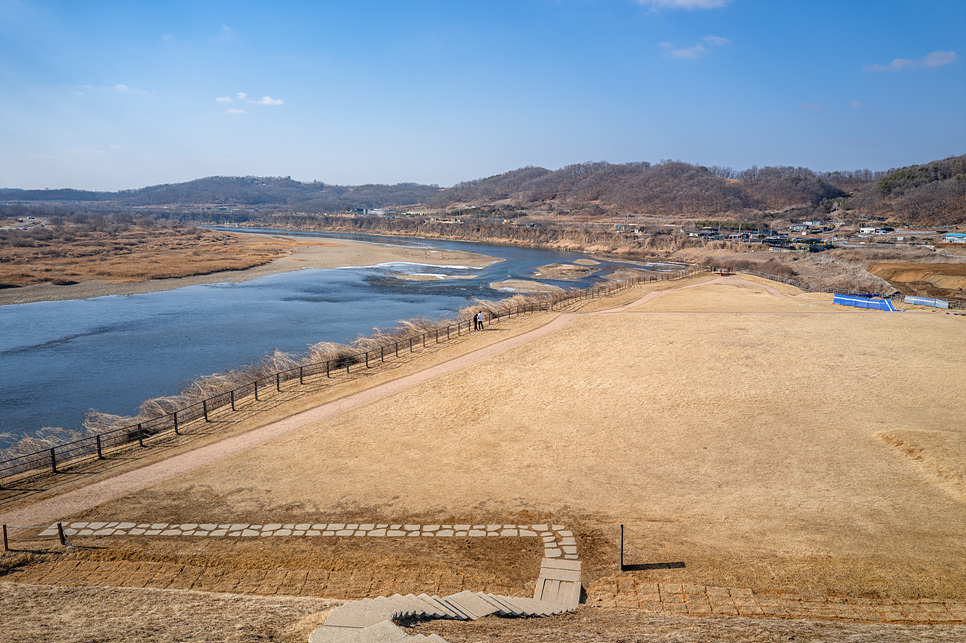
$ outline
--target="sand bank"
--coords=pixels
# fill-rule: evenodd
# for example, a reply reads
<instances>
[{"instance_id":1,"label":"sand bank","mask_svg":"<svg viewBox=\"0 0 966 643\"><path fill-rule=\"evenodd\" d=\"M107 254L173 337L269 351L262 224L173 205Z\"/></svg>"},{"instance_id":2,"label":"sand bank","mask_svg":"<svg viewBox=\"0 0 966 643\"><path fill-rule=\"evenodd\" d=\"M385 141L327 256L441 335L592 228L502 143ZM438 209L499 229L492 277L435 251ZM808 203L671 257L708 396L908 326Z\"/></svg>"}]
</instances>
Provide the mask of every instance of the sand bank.
<instances>
[{"instance_id":1,"label":"sand bank","mask_svg":"<svg viewBox=\"0 0 966 643\"><path fill-rule=\"evenodd\" d=\"M360 267L395 262L404 262L443 266L462 266L481 268L500 261L500 259L471 252L394 246L350 240L339 239L298 246L288 255L265 264L242 270L221 271L177 278L147 280L135 283L118 284L100 280L90 280L70 285L60 286L49 283L0 290L0 305L90 298L111 295L128 295L170 290L201 284L248 281L262 276L311 268L327 269L345 267ZM305 238L297 238L303 243Z\"/></svg>"}]
</instances>

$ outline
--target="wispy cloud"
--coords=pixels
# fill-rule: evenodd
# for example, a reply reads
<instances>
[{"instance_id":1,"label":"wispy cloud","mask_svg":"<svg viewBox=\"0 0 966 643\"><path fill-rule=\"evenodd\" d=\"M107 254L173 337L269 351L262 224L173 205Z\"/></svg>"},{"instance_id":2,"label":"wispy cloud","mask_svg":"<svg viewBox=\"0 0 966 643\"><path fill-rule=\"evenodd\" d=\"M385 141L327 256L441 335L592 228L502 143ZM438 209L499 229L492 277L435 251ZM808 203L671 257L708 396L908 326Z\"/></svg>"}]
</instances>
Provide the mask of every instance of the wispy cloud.
<instances>
[{"instance_id":1,"label":"wispy cloud","mask_svg":"<svg viewBox=\"0 0 966 643\"><path fill-rule=\"evenodd\" d=\"M218 97L214 100L221 103L232 103L236 101L249 104L268 106L274 106L283 105L285 101L278 99L274 99L268 96L265 96L257 100L248 98L247 92L237 92L235 97L228 96Z\"/></svg>"},{"instance_id":2,"label":"wispy cloud","mask_svg":"<svg viewBox=\"0 0 966 643\"><path fill-rule=\"evenodd\" d=\"M655 10L668 9L681 9L688 10L721 8L729 4L732 0L636 0L640 4L651 7Z\"/></svg>"},{"instance_id":3,"label":"wispy cloud","mask_svg":"<svg viewBox=\"0 0 966 643\"><path fill-rule=\"evenodd\" d=\"M138 89L132 88L125 84L118 84L112 87L114 90L121 93L136 94L142 95L147 93L146 91Z\"/></svg>"},{"instance_id":4,"label":"wispy cloud","mask_svg":"<svg viewBox=\"0 0 966 643\"><path fill-rule=\"evenodd\" d=\"M228 114L242 114L246 113L244 109L234 108L230 108L224 111Z\"/></svg>"},{"instance_id":5,"label":"wispy cloud","mask_svg":"<svg viewBox=\"0 0 966 643\"><path fill-rule=\"evenodd\" d=\"M658 43L658 47L667 50L664 55L666 57L686 59L698 59L709 53L713 48L720 47L725 45L732 44L732 41L722 37L711 35L702 37L701 41L689 47L677 48L674 44L667 42Z\"/></svg>"},{"instance_id":6,"label":"wispy cloud","mask_svg":"<svg viewBox=\"0 0 966 643\"><path fill-rule=\"evenodd\" d=\"M865 67L864 70L877 72L882 71L906 71L944 66L956 62L958 58L957 54L952 51L937 50L917 59L911 59L897 58L887 65L870 65Z\"/></svg>"},{"instance_id":7,"label":"wispy cloud","mask_svg":"<svg viewBox=\"0 0 966 643\"><path fill-rule=\"evenodd\" d=\"M856 109L860 109L864 107L865 107L865 105L859 101L854 99L849 101L849 104L851 108Z\"/></svg>"}]
</instances>

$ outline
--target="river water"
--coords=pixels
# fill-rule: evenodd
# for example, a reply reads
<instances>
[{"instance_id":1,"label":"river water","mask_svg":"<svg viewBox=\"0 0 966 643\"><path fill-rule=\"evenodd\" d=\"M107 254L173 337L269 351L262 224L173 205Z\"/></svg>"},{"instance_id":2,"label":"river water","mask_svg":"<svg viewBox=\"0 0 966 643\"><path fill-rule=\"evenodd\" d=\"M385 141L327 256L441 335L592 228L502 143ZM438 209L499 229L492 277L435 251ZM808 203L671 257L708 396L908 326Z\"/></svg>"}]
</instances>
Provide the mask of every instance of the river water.
<instances>
[{"instance_id":1,"label":"river water","mask_svg":"<svg viewBox=\"0 0 966 643\"><path fill-rule=\"evenodd\" d=\"M473 251L505 260L483 269L402 264L387 264L363 268L315 269L272 275L245 282L226 282L145 294L0 306L0 432L11 436L0 440L0 448L45 426L79 428L88 409L121 415L133 415L145 399L177 393L181 384L193 378L255 362L275 349L299 354L318 341L347 343L374 329L392 327L401 319L453 317L474 298L498 300L513 294L489 288L491 281L532 278L534 268L544 264L571 262L584 256L573 253L449 241L320 234L312 236L343 237L376 243ZM475 276L474 280L408 281L395 278L400 272ZM565 288L586 287L618 265L603 263L601 272L581 282L548 282ZM669 270L677 267L653 263L651 270Z\"/></svg>"}]
</instances>

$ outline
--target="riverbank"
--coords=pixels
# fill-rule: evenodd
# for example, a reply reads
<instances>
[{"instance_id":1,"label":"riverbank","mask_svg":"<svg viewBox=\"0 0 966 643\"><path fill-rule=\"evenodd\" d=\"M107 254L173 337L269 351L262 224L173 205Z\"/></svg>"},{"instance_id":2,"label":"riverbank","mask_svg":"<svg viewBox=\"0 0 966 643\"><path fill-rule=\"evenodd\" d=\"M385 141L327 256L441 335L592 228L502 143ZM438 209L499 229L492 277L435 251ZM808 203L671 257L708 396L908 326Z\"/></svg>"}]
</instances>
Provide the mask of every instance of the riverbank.
<instances>
[{"instance_id":1,"label":"riverbank","mask_svg":"<svg viewBox=\"0 0 966 643\"><path fill-rule=\"evenodd\" d=\"M227 282L242 282L268 275L313 268L320 269L369 266L387 263L410 263L434 266L464 266L472 268L483 268L501 260L473 252L394 246L343 239L314 241L301 238L280 236L272 238L286 242L288 254L262 264L239 270L221 270L174 278L148 279L131 283L113 283L107 280L91 279L65 285L56 285L52 282L0 290L0 305L81 299L114 295L129 295L170 290L196 285ZM205 271L204 264L199 264L198 271Z\"/></svg>"}]
</instances>

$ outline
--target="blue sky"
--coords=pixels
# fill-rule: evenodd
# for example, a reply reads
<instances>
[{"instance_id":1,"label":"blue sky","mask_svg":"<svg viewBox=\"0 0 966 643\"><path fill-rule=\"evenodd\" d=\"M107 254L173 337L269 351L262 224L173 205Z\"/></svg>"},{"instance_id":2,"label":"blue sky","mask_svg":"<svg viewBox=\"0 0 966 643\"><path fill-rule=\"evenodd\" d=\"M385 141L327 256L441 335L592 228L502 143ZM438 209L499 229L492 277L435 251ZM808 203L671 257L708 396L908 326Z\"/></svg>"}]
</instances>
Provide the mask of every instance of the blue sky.
<instances>
[{"instance_id":1,"label":"blue sky","mask_svg":"<svg viewBox=\"0 0 966 643\"><path fill-rule=\"evenodd\" d=\"M530 165L555 169L572 163L676 160L744 169L752 165L802 165L817 170L888 169L966 153L966 1L960 0L354 0L350 1L0 0L0 187L118 190L216 175L284 176L342 184L416 182L446 186Z\"/></svg>"}]
</instances>

